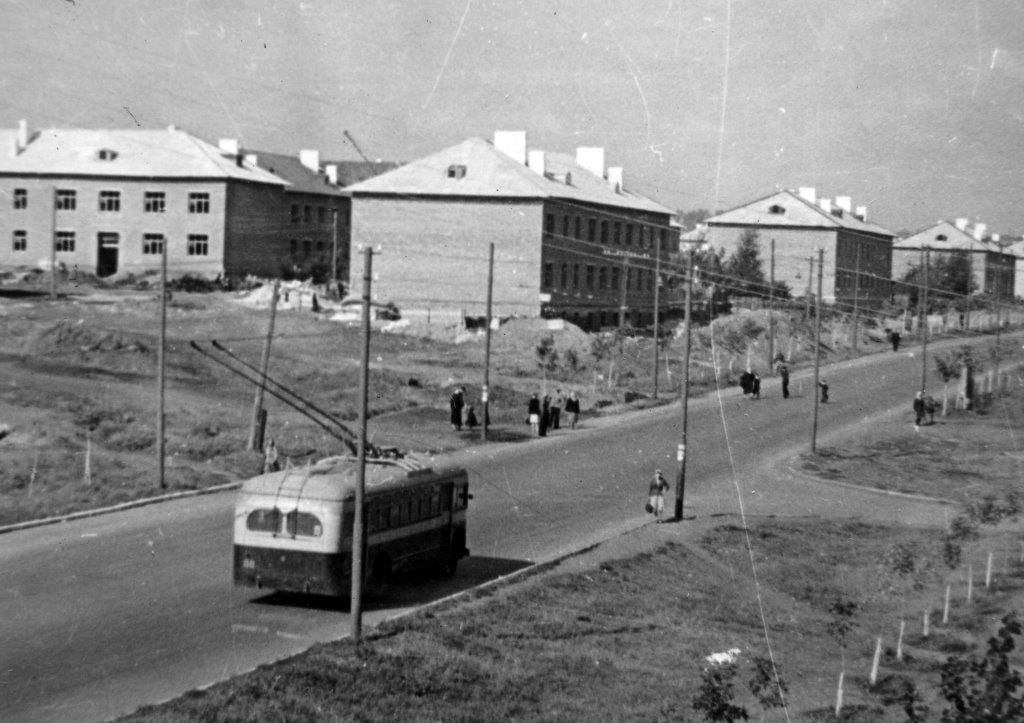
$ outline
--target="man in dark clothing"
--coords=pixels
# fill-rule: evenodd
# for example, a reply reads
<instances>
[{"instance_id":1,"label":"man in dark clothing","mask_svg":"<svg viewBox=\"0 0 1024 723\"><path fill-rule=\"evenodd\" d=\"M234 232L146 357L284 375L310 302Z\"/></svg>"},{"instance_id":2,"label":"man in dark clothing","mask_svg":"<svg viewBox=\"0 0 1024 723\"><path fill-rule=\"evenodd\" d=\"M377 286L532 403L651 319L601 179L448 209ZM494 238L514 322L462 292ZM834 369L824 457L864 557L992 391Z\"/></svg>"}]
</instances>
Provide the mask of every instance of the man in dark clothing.
<instances>
[{"instance_id":1,"label":"man in dark clothing","mask_svg":"<svg viewBox=\"0 0 1024 723\"><path fill-rule=\"evenodd\" d=\"M541 412L539 426L539 436L545 437L551 423L550 400L550 395L544 395L541 404Z\"/></svg>"},{"instance_id":2,"label":"man in dark clothing","mask_svg":"<svg viewBox=\"0 0 1024 723\"><path fill-rule=\"evenodd\" d=\"M753 379L751 383L751 393L753 398L758 399L760 398L760 391L761 381L758 375L754 374Z\"/></svg>"},{"instance_id":3,"label":"man in dark clothing","mask_svg":"<svg viewBox=\"0 0 1024 723\"><path fill-rule=\"evenodd\" d=\"M915 428L919 427L925 415L925 403L922 392L916 392L912 403L912 407L915 414L915 422L914 424Z\"/></svg>"},{"instance_id":4,"label":"man in dark clothing","mask_svg":"<svg viewBox=\"0 0 1024 723\"><path fill-rule=\"evenodd\" d=\"M751 394L753 391L755 375L749 371L744 371L739 378L739 384L744 395Z\"/></svg>"},{"instance_id":5,"label":"man in dark clothing","mask_svg":"<svg viewBox=\"0 0 1024 723\"><path fill-rule=\"evenodd\" d=\"M561 412L565 404L566 399L561 390L556 388L556 392L551 401L550 413L551 429L560 429L560 418Z\"/></svg>"},{"instance_id":6,"label":"man in dark clothing","mask_svg":"<svg viewBox=\"0 0 1024 723\"><path fill-rule=\"evenodd\" d=\"M823 380L819 381L819 385L821 392L821 397L820 399L821 403L827 403L829 400L829 385Z\"/></svg>"},{"instance_id":7,"label":"man in dark clothing","mask_svg":"<svg viewBox=\"0 0 1024 723\"><path fill-rule=\"evenodd\" d=\"M890 341L894 352L898 351L899 345L901 340L901 336L895 329L890 332Z\"/></svg>"},{"instance_id":8,"label":"man in dark clothing","mask_svg":"<svg viewBox=\"0 0 1024 723\"><path fill-rule=\"evenodd\" d=\"M779 375L780 375L782 395L784 399L789 399L789 373L788 366L784 363L779 365L778 370Z\"/></svg>"},{"instance_id":9,"label":"man in dark clothing","mask_svg":"<svg viewBox=\"0 0 1024 723\"><path fill-rule=\"evenodd\" d=\"M459 431L462 429L462 411L465 403L464 398L464 392L463 388L457 388L450 394L450 422L454 430Z\"/></svg>"}]
</instances>

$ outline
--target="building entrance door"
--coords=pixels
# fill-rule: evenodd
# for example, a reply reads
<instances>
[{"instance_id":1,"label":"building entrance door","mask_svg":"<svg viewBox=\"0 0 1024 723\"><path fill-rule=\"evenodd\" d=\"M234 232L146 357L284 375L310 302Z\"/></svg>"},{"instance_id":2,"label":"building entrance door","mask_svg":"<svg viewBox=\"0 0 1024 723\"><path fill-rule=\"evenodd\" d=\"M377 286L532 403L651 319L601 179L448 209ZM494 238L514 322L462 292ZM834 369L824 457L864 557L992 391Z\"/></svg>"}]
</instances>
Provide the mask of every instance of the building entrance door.
<instances>
[{"instance_id":1,"label":"building entrance door","mask_svg":"<svg viewBox=\"0 0 1024 723\"><path fill-rule=\"evenodd\" d=\"M116 273L118 268L119 233L99 233L97 239L98 252L96 268L96 275L99 277L107 277Z\"/></svg>"}]
</instances>

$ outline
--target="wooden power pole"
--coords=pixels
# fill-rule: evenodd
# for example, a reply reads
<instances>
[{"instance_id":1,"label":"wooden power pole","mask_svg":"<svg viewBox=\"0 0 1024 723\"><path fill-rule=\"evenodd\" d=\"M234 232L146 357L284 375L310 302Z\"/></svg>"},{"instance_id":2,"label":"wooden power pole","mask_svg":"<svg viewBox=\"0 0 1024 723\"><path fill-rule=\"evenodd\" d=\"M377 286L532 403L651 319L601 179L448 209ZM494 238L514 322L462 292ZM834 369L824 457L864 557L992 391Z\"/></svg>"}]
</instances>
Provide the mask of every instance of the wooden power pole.
<instances>
[{"instance_id":1,"label":"wooden power pole","mask_svg":"<svg viewBox=\"0 0 1024 723\"><path fill-rule=\"evenodd\" d=\"M270 305L270 316L267 333L261 359L261 368L260 383L257 387L255 394L249 439L247 449L251 451L258 451L263 449L265 422L266 417L263 402L275 323L276 311L279 295L279 280L275 280Z\"/></svg>"},{"instance_id":2,"label":"wooden power pole","mask_svg":"<svg viewBox=\"0 0 1024 723\"><path fill-rule=\"evenodd\" d=\"M492 306L493 278L494 254L494 242L489 245L489 253L485 325L485 346L484 377L481 398L482 407L481 434L481 440L486 442L489 423L489 378L491 343L491 328Z\"/></svg>"},{"instance_id":3,"label":"wooden power pole","mask_svg":"<svg viewBox=\"0 0 1024 723\"><path fill-rule=\"evenodd\" d=\"M823 286L823 261L824 249L818 249L818 272L815 323L814 358L814 382L812 393L814 399L812 433L811 452L816 454L816 443L819 409L820 362L821 306Z\"/></svg>"},{"instance_id":4,"label":"wooden power pole","mask_svg":"<svg viewBox=\"0 0 1024 723\"><path fill-rule=\"evenodd\" d=\"M361 640L363 569L365 550L365 512L364 507L366 462L369 360L371 299L371 271L373 250L367 245L364 249L362 308L362 354L360 372L358 448L357 453L357 475L355 491L350 596L351 636L357 647Z\"/></svg>"},{"instance_id":5,"label":"wooden power pole","mask_svg":"<svg viewBox=\"0 0 1024 723\"><path fill-rule=\"evenodd\" d=\"M683 377L681 387L681 404L682 408L681 429L681 436L677 451L677 458L678 466L674 518L679 521L683 520L686 474L687 432L688 420L688 395L690 375L691 332L692 318L692 292L694 272L694 252L691 246L687 257L688 261L687 276L685 296L685 328L683 366Z\"/></svg>"}]
</instances>

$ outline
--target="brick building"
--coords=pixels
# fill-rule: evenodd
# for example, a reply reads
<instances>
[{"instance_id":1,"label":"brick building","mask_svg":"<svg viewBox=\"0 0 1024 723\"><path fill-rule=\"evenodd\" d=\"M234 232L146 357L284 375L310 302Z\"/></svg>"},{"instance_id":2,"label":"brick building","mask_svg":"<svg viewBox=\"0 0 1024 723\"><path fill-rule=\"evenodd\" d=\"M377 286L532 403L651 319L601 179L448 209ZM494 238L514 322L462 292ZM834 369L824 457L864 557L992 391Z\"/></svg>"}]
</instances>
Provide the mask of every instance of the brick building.
<instances>
[{"instance_id":1,"label":"brick building","mask_svg":"<svg viewBox=\"0 0 1024 723\"><path fill-rule=\"evenodd\" d=\"M866 207L853 208L849 197L817 198L814 188L802 188L797 192L785 189L707 219L704 241L716 249L724 249L727 255L735 251L739 238L747 229L756 231L760 257L763 263L765 278L769 277L771 239L775 241L775 279L787 284L795 298L817 293L817 249L824 249L823 302L851 306L855 298L864 306L876 306L891 297L893 233L868 221ZM813 257L815 272L813 283L809 277L809 261Z\"/></svg>"},{"instance_id":2,"label":"brick building","mask_svg":"<svg viewBox=\"0 0 1024 723\"><path fill-rule=\"evenodd\" d=\"M986 224L979 223L968 229L969 222L967 218L957 218L955 222L941 221L936 224L895 242L893 248L893 279L902 279L911 268L921 265L922 249L928 249L932 260L956 254L963 254L969 264L973 288L972 293L991 294L999 298L1009 299L1013 297L1016 278L1016 260L1014 252L1005 250L997 243L998 238L987 235Z\"/></svg>"},{"instance_id":3,"label":"brick building","mask_svg":"<svg viewBox=\"0 0 1024 723\"><path fill-rule=\"evenodd\" d=\"M347 198L319 167L315 152L302 152L300 160L278 155L240 152L236 141L224 140L217 147L172 126L161 130L134 129L116 130L46 129L32 133L23 120L16 130L0 130L0 266L35 266L49 262L53 246L58 265L103 277L121 273L138 273L159 267L162 248L166 243L170 275L277 275L296 264L302 265L329 248L334 212L347 219Z\"/></svg>"},{"instance_id":4,"label":"brick building","mask_svg":"<svg viewBox=\"0 0 1024 723\"><path fill-rule=\"evenodd\" d=\"M476 137L345 189L352 195L351 245L353 261L351 282L358 285L362 272L357 250L367 245L381 250L374 262L373 297L378 303L394 302L406 317L430 315L456 319L485 316L488 246L495 243L493 306L495 315L563 317L589 329L616 325L623 305L627 322L639 327L652 321L656 257L665 258L678 247L678 229L671 225L672 211L623 187L622 168L606 168L602 148L578 148L575 156L527 149L525 132L498 131L492 143Z\"/></svg>"}]
</instances>

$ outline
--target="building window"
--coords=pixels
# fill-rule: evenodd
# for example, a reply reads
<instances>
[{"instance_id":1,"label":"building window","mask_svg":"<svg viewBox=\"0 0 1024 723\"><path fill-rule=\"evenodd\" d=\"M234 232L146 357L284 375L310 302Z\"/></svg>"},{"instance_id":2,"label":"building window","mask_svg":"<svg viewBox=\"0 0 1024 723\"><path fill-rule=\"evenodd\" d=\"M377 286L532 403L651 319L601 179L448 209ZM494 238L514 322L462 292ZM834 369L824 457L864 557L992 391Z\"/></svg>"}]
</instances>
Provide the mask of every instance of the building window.
<instances>
[{"instance_id":1,"label":"building window","mask_svg":"<svg viewBox=\"0 0 1024 723\"><path fill-rule=\"evenodd\" d=\"M75 251L75 231L55 231L55 252L66 252L70 253Z\"/></svg>"},{"instance_id":2,"label":"building window","mask_svg":"<svg viewBox=\"0 0 1024 723\"><path fill-rule=\"evenodd\" d=\"M193 214L206 214L210 213L210 194L205 192L194 192L188 194L188 213Z\"/></svg>"},{"instance_id":3,"label":"building window","mask_svg":"<svg viewBox=\"0 0 1024 723\"><path fill-rule=\"evenodd\" d=\"M325 223L326 219L326 208L320 205L317 209L317 220L319 224Z\"/></svg>"},{"instance_id":4,"label":"building window","mask_svg":"<svg viewBox=\"0 0 1024 723\"><path fill-rule=\"evenodd\" d=\"M633 225L628 223L625 226L625 246L632 246L633 240Z\"/></svg>"},{"instance_id":5,"label":"building window","mask_svg":"<svg viewBox=\"0 0 1024 723\"><path fill-rule=\"evenodd\" d=\"M588 220L588 241L592 242L596 241L597 235L597 220L592 218Z\"/></svg>"},{"instance_id":6,"label":"building window","mask_svg":"<svg viewBox=\"0 0 1024 723\"><path fill-rule=\"evenodd\" d=\"M668 250L667 237L667 229L662 228L659 232L660 248L663 253L667 253L669 249Z\"/></svg>"},{"instance_id":7,"label":"building window","mask_svg":"<svg viewBox=\"0 0 1024 723\"><path fill-rule=\"evenodd\" d=\"M568 238L570 230L570 217L567 215L563 217L562 230L562 234L563 238Z\"/></svg>"},{"instance_id":8,"label":"building window","mask_svg":"<svg viewBox=\"0 0 1024 723\"><path fill-rule=\"evenodd\" d=\"M56 193L56 208L59 210L76 210L77 202L77 195L75 190L65 189L58 189Z\"/></svg>"},{"instance_id":9,"label":"building window","mask_svg":"<svg viewBox=\"0 0 1024 723\"><path fill-rule=\"evenodd\" d=\"M607 288L607 267L603 266L598 269L598 289L603 290Z\"/></svg>"},{"instance_id":10,"label":"building window","mask_svg":"<svg viewBox=\"0 0 1024 723\"><path fill-rule=\"evenodd\" d=\"M551 288L553 281L553 264L549 262L544 264L543 273L543 287L547 289Z\"/></svg>"},{"instance_id":11,"label":"building window","mask_svg":"<svg viewBox=\"0 0 1024 723\"><path fill-rule=\"evenodd\" d=\"M580 283L580 268L579 264L573 264L573 288L578 290Z\"/></svg>"},{"instance_id":12,"label":"building window","mask_svg":"<svg viewBox=\"0 0 1024 723\"><path fill-rule=\"evenodd\" d=\"M550 233L554 233L555 228L555 224L554 215L548 212L545 217L545 231L550 234Z\"/></svg>"},{"instance_id":13,"label":"building window","mask_svg":"<svg viewBox=\"0 0 1024 723\"><path fill-rule=\"evenodd\" d=\"M608 220L601 220L600 243L604 244L608 243Z\"/></svg>"},{"instance_id":14,"label":"building window","mask_svg":"<svg viewBox=\"0 0 1024 723\"><path fill-rule=\"evenodd\" d=\"M163 253L165 241L164 234L146 233L143 236L142 254L147 255L159 255Z\"/></svg>"},{"instance_id":15,"label":"building window","mask_svg":"<svg viewBox=\"0 0 1024 723\"><path fill-rule=\"evenodd\" d=\"M582 239L582 221L581 217L577 216L574 219L574 235L576 239Z\"/></svg>"},{"instance_id":16,"label":"building window","mask_svg":"<svg viewBox=\"0 0 1024 723\"><path fill-rule=\"evenodd\" d=\"M290 211L290 217L292 223L299 223L301 216L300 208L298 204L291 204Z\"/></svg>"},{"instance_id":17,"label":"building window","mask_svg":"<svg viewBox=\"0 0 1024 723\"><path fill-rule=\"evenodd\" d=\"M307 240L303 242L303 258L307 259L311 256L312 250L312 242Z\"/></svg>"},{"instance_id":18,"label":"building window","mask_svg":"<svg viewBox=\"0 0 1024 723\"><path fill-rule=\"evenodd\" d=\"M99 212L120 212L120 191L102 190L99 193Z\"/></svg>"},{"instance_id":19,"label":"building window","mask_svg":"<svg viewBox=\"0 0 1024 723\"><path fill-rule=\"evenodd\" d=\"M298 247L298 241L293 238L290 242L290 254L292 257L296 256Z\"/></svg>"},{"instance_id":20,"label":"building window","mask_svg":"<svg viewBox=\"0 0 1024 723\"><path fill-rule=\"evenodd\" d=\"M564 263L561 266L561 288L567 288L568 284L568 264Z\"/></svg>"},{"instance_id":21,"label":"building window","mask_svg":"<svg viewBox=\"0 0 1024 723\"><path fill-rule=\"evenodd\" d=\"M652 292L654 281L654 275L653 271L648 270L646 273L647 279L647 290Z\"/></svg>"},{"instance_id":22,"label":"building window","mask_svg":"<svg viewBox=\"0 0 1024 723\"><path fill-rule=\"evenodd\" d=\"M27 251L27 232L24 230L14 230L12 236L12 249L14 252Z\"/></svg>"},{"instance_id":23,"label":"building window","mask_svg":"<svg viewBox=\"0 0 1024 723\"><path fill-rule=\"evenodd\" d=\"M586 269L586 288L591 291L594 289L595 281L595 266L587 264Z\"/></svg>"},{"instance_id":24,"label":"building window","mask_svg":"<svg viewBox=\"0 0 1024 723\"><path fill-rule=\"evenodd\" d=\"M611 289L618 290L620 286L620 269L617 267L613 267L611 270Z\"/></svg>"},{"instance_id":25,"label":"building window","mask_svg":"<svg viewBox=\"0 0 1024 723\"><path fill-rule=\"evenodd\" d=\"M209 245L208 236L204 234L189 234L187 238L187 254L190 256L209 256Z\"/></svg>"},{"instance_id":26,"label":"building window","mask_svg":"<svg viewBox=\"0 0 1024 723\"><path fill-rule=\"evenodd\" d=\"M632 269L627 267L625 271L625 278L624 285L626 291L630 291L633 280L633 274Z\"/></svg>"},{"instance_id":27,"label":"building window","mask_svg":"<svg viewBox=\"0 0 1024 723\"><path fill-rule=\"evenodd\" d=\"M164 192L144 192L144 212L149 213L165 213L166 196Z\"/></svg>"},{"instance_id":28,"label":"building window","mask_svg":"<svg viewBox=\"0 0 1024 723\"><path fill-rule=\"evenodd\" d=\"M614 222L613 227L613 240L614 244L619 245L621 244L621 226L620 222Z\"/></svg>"},{"instance_id":29,"label":"building window","mask_svg":"<svg viewBox=\"0 0 1024 723\"><path fill-rule=\"evenodd\" d=\"M13 209L23 209L27 208L27 189L21 188L15 188L13 194Z\"/></svg>"},{"instance_id":30,"label":"building window","mask_svg":"<svg viewBox=\"0 0 1024 723\"><path fill-rule=\"evenodd\" d=\"M318 256L322 256L324 249L324 242L320 241L316 242L316 247Z\"/></svg>"},{"instance_id":31,"label":"building window","mask_svg":"<svg viewBox=\"0 0 1024 723\"><path fill-rule=\"evenodd\" d=\"M303 219L305 223L310 223L312 220L312 209L310 205L305 205L303 211Z\"/></svg>"}]
</instances>

